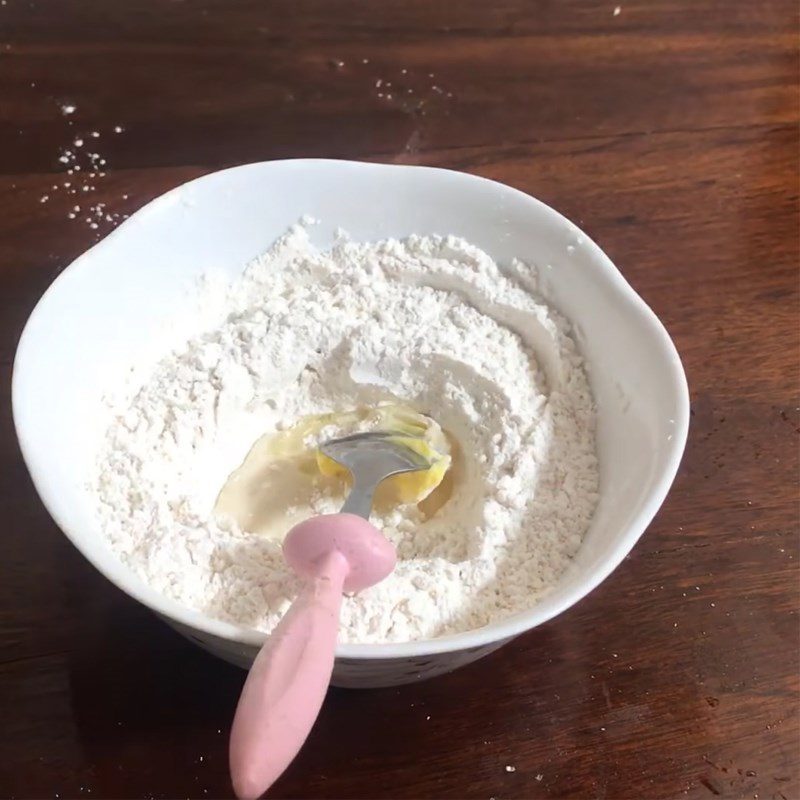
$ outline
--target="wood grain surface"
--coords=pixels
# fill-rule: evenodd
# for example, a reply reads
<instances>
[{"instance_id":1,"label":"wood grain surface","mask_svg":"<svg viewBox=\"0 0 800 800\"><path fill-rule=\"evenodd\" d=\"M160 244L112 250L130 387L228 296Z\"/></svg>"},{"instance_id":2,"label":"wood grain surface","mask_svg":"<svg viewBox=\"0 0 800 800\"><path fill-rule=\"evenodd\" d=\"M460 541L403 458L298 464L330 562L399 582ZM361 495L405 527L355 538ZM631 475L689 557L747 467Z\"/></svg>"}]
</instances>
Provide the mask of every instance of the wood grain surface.
<instances>
[{"instance_id":1,"label":"wood grain surface","mask_svg":"<svg viewBox=\"0 0 800 800\"><path fill-rule=\"evenodd\" d=\"M557 207L595 238L666 324L684 360L692 393L692 424L686 456L670 496L642 540L616 572L578 606L474 665L416 686L370 691L331 690L310 741L272 793L285 798L736 798L794 800L800 796L798 465L800 329L798 311L798 20L795 0L681 0L432 2L428 0L2 0L0 7L0 796L18 798L228 798L226 737L243 674L187 643L97 574L57 530L35 495L17 448L10 415L9 380L17 337L36 300L61 269L137 207L174 185L224 165L292 156L331 156L447 166L506 182ZM81 171L67 175L63 149L79 150ZM107 162L91 169L90 151Z\"/></svg>"}]
</instances>

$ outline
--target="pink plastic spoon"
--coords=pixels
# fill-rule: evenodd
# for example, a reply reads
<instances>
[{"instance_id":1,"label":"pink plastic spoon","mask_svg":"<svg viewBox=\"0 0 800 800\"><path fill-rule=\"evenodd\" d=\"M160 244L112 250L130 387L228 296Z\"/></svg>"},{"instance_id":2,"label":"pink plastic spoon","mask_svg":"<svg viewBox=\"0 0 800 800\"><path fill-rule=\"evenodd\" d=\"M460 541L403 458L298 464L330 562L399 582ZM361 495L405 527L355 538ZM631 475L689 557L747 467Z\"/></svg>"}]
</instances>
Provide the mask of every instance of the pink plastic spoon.
<instances>
[{"instance_id":1,"label":"pink plastic spoon","mask_svg":"<svg viewBox=\"0 0 800 800\"><path fill-rule=\"evenodd\" d=\"M395 567L396 557L393 545L368 521L373 495L379 483L391 475L430 468L430 463L424 457L392 439L393 433L373 432L330 441L321 447L322 452L347 468L353 476L353 487L341 513L312 518L295 526L286 537L282 550L288 563L306 582L289 610L265 642L251 668L240 697L231 732L229 752L231 778L236 796L242 800L257 798L266 791L292 761L306 739L319 712L333 669L342 594L361 591L387 577Z\"/></svg>"}]
</instances>

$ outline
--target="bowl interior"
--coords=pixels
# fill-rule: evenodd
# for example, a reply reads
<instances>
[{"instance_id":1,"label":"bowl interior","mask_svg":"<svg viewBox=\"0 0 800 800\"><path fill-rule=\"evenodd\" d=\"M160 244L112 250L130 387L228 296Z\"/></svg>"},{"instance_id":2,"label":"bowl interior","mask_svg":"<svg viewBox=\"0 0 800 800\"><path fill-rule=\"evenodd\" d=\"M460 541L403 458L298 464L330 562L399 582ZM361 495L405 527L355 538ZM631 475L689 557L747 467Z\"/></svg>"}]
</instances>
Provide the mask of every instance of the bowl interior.
<instances>
[{"instance_id":1,"label":"bowl interior","mask_svg":"<svg viewBox=\"0 0 800 800\"><path fill-rule=\"evenodd\" d=\"M601 501L576 561L553 591L533 609L482 630L431 641L394 645L344 645L338 652L351 656L404 655L474 646L518 633L559 613L597 585L629 551L660 505L674 476L685 442L688 419L688 393L678 355L660 323L595 244L565 218L527 195L497 183L464 174L428 168L313 160L258 163L216 173L185 185L153 201L68 268L47 291L30 318L20 342L14 367L13 410L22 450L37 489L52 516L88 559L121 588L156 610L198 630L255 644L261 637L257 633L206 618L161 597L136 578L105 545L86 487L96 446L108 421L101 397L122 384L134 363L147 366L190 332L191 286L208 269L233 276L305 213L320 220L311 237L319 244L330 243L338 226L360 241L434 233L462 235L502 263L516 257L538 266L542 293L574 323L576 337L587 361L598 410L598 444L601 469Z\"/></svg>"}]
</instances>

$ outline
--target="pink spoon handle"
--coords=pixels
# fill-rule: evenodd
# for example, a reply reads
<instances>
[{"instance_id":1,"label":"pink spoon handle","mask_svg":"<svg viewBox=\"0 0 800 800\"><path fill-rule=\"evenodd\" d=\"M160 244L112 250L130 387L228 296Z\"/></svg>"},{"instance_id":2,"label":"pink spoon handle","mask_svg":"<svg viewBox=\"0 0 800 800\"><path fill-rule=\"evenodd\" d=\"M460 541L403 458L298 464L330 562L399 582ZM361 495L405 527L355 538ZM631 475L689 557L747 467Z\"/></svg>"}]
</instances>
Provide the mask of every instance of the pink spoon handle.
<instances>
[{"instance_id":1,"label":"pink spoon handle","mask_svg":"<svg viewBox=\"0 0 800 800\"><path fill-rule=\"evenodd\" d=\"M289 610L264 644L253 664L240 697L232 727L229 754L232 782L237 797L243 800L260 797L280 775L296 755L307 737L321 707L331 676L337 639L343 584L349 568L345 556L336 549L327 552L317 563L316 577L309 579Z\"/></svg>"}]
</instances>

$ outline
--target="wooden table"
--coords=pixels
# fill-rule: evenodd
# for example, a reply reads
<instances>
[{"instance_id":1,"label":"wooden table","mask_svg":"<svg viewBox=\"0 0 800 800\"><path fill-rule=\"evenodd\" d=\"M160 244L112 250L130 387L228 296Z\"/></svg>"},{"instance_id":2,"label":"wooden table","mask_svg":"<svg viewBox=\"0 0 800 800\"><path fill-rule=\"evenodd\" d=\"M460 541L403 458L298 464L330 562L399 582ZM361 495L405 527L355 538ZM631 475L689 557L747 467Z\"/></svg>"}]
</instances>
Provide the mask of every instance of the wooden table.
<instances>
[{"instance_id":1,"label":"wooden table","mask_svg":"<svg viewBox=\"0 0 800 800\"><path fill-rule=\"evenodd\" d=\"M313 735L272 796L296 798L753 798L789 800L800 797L798 693L798 130L797 7L793 0L643 0L614 2L487 0L465 2L302 0L1 0L0 15L0 519L0 796L20 798L200 798L229 796L225 739L243 674L184 641L94 572L45 514L20 460L10 417L9 384L16 339L37 298L62 268L127 214L163 191L207 171L242 162L297 156L350 157L445 166L507 182L559 208L599 242L665 323L685 360L694 413L687 452L671 495L644 537L618 571L578 606L471 667L421 685L362 692L332 689ZM67 176L63 148L79 151L82 171Z\"/></svg>"}]
</instances>

